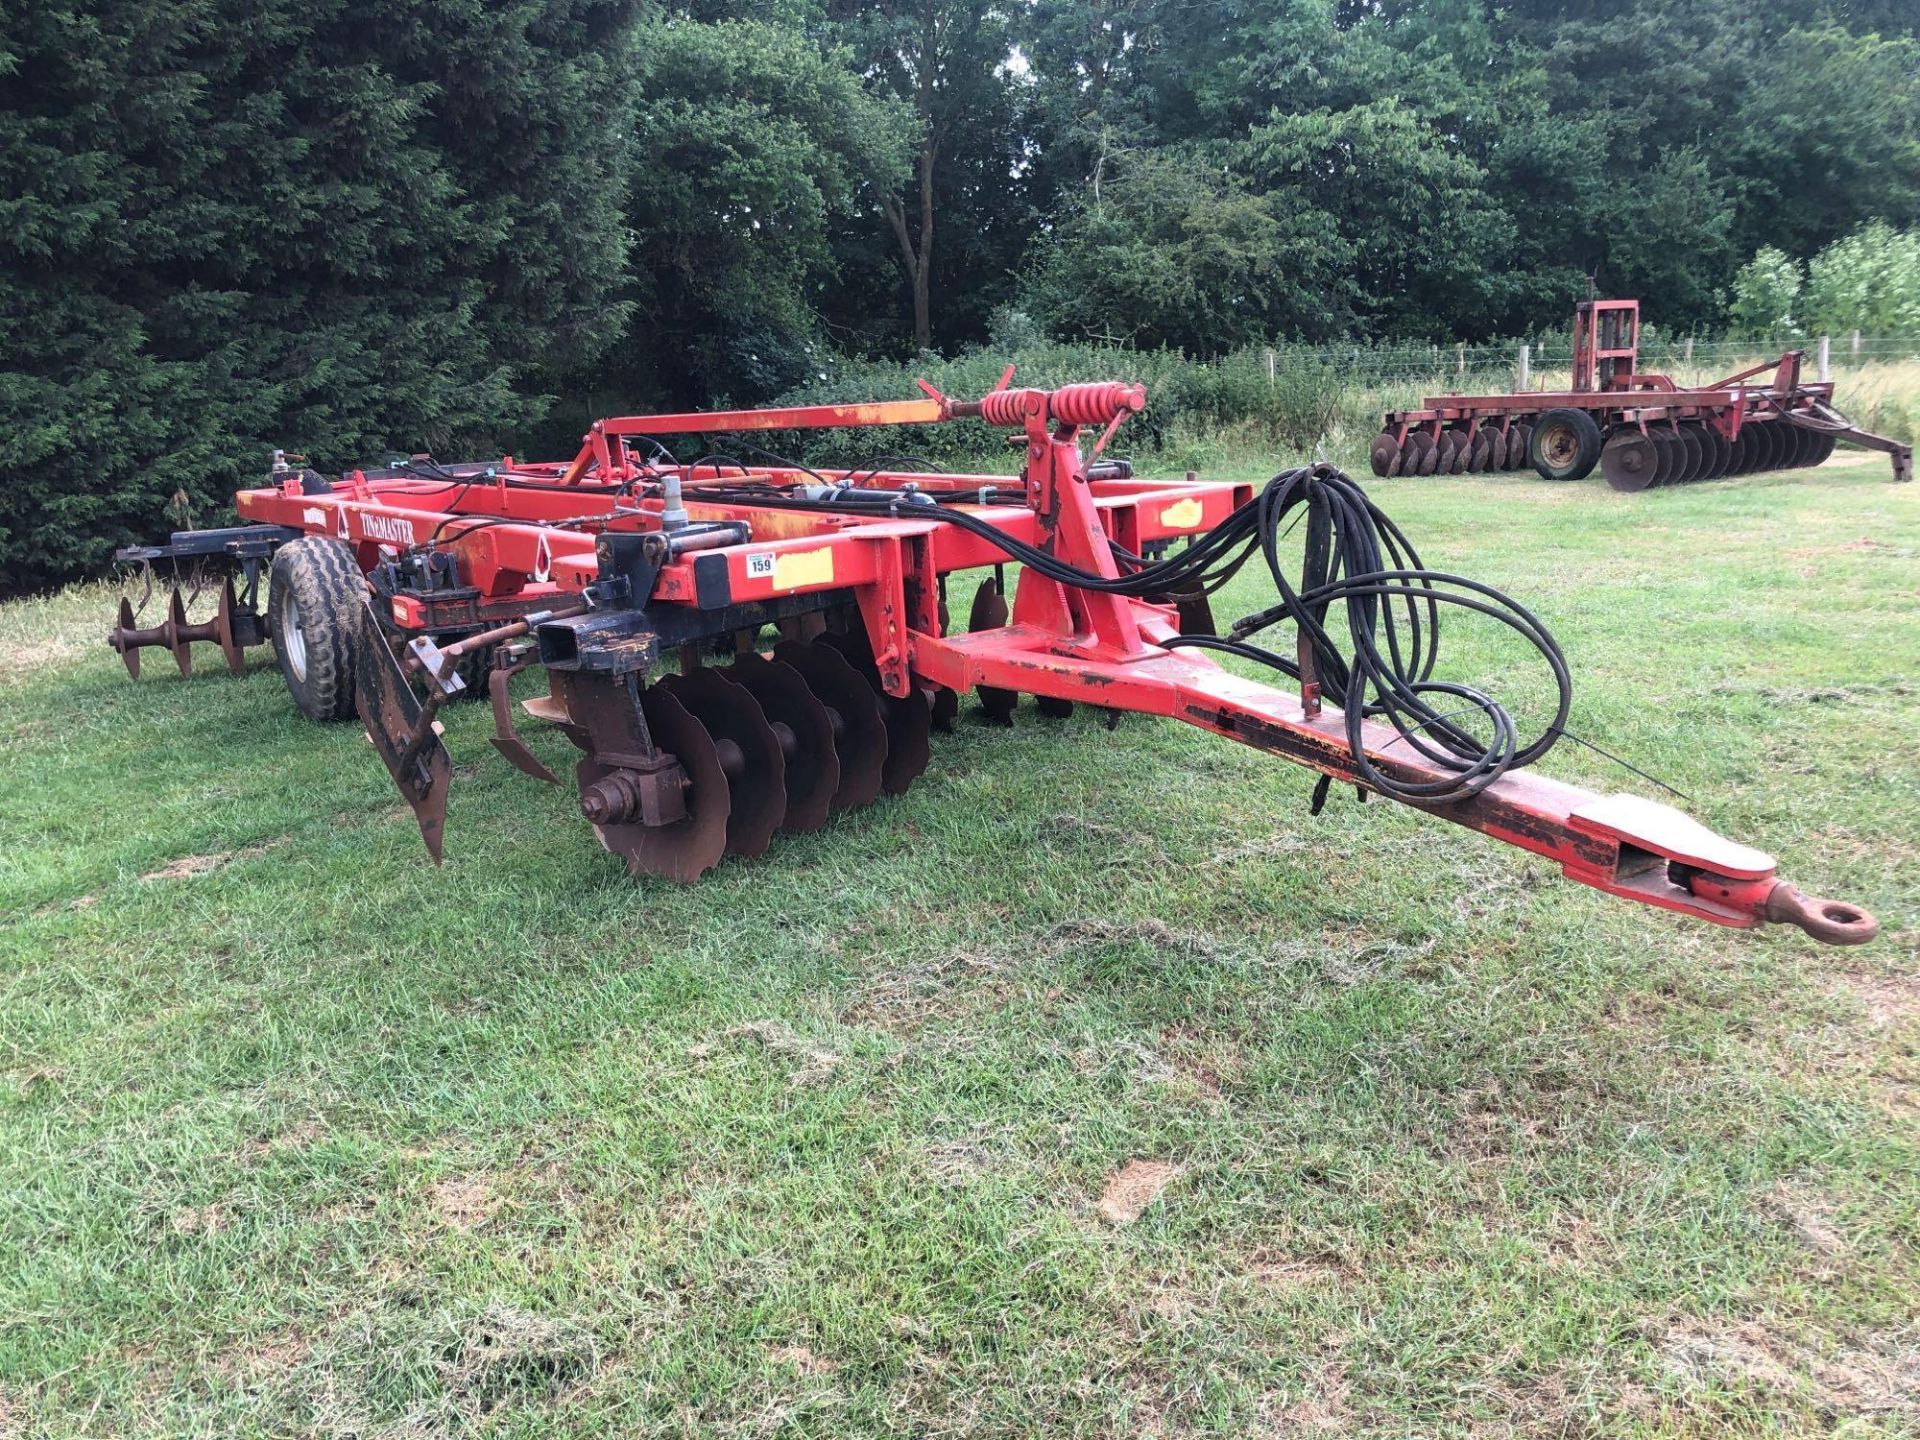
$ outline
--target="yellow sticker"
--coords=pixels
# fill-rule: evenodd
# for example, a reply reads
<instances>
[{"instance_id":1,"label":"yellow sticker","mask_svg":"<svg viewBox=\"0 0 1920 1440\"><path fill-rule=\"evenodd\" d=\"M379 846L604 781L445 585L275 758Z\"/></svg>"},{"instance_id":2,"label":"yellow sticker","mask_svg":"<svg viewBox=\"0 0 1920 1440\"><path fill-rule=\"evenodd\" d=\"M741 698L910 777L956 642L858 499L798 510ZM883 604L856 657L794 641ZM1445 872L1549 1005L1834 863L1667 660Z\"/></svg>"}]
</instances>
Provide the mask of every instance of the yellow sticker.
<instances>
[{"instance_id":1,"label":"yellow sticker","mask_svg":"<svg viewBox=\"0 0 1920 1440\"><path fill-rule=\"evenodd\" d=\"M831 584L834 576L833 552L831 547L805 551L779 553L774 559L772 582L775 589L781 590Z\"/></svg>"},{"instance_id":2,"label":"yellow sticker","mask_svg":"<svg viewBox=\"0 0 1920 1440\"><path fill-rule=\"evenodd\" d=\"M1203 521L1203 506L1197 498L1188 498L1168 506L1161 511L1159 519L1163 527L1182 530L1196 528Z\"/></svg>"}]
</instances>

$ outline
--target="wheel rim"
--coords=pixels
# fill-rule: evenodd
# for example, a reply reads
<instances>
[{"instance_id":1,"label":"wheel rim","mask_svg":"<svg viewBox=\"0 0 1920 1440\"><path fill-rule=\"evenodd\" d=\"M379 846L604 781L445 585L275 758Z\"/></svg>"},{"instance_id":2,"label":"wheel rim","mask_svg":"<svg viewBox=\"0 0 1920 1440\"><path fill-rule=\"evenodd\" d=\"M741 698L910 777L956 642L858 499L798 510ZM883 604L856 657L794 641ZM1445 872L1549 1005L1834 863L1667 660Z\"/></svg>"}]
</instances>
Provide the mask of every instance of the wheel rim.
<instances>
[{"instance_id":1,"label":"wheel rim","mask_svg":"<svg viewBox=\"0 0 1920 1440\"><path fill-rule=\"evenodd\" d=\"M297 679L304 682L307 677L307 656L301 625L301 616L297 598L289 591L283 611L280 640L289 667Z\"/></svg>"},{"instance_id":2,"label":"wheel rim","mask_svg":"<svg viewBox=\"0 0 1920 1440\"><path fill-rule=\"evenodd\" d=\"M1551 468L1558 469L1571 467L1577 460L1579 449L1579 441L1571 425L1560 421L1540 428L1538 448L1543 462Z\"/></svg>"}]
</instances>

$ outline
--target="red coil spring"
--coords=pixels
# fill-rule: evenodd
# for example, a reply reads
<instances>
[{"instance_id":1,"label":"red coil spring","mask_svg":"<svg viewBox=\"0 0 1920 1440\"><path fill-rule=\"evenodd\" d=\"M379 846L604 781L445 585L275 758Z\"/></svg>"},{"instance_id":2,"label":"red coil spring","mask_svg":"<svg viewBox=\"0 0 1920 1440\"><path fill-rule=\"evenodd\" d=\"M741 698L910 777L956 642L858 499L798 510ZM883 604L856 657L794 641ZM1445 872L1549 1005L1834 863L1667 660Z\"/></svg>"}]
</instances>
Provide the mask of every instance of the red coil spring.
<instances>
[{"instance_id":1,"label":"red coil spring","mask_svg":"<svg viewBox=\"0 0 1920 1440\"><path fill-rule=\"evenodd\" d=\"M1126 413L1137 413L1145 407L1144 386L1119 382L1103 382L1071 385L1052 391L1050 409L1052 419L1076 425L1103 425Z\"/></svg>"},{"instance_id":2,"label":"red coil spring","mask_svg":"<svg viewBox=\"0 0 1920 1440\"><path fill-rule=\"evenodd\" d=\"M1050 392L1031 388L994 391L981 398L979 416L992 425L1021 429L1032 415L1047 415L1052 421L1076 425L1103 425L1124 414L1137 413L1145 407L1145 393L1142 385L1117 382L1073 384Z\"/></svg>"},{"instance_id":3,"label":"red coil spring","mask_svg":"<svg viewBox=\"0 0 1920 1440\"><path fill-rule=\"evenodd\" d=\"M1047 400L1047 392L1035 389L1011 389L992 392L982 397L980 404L980 416L991 425L1012 428L1023 428L1029 415L1044 413Z\"/></svg>"}]
</instances>

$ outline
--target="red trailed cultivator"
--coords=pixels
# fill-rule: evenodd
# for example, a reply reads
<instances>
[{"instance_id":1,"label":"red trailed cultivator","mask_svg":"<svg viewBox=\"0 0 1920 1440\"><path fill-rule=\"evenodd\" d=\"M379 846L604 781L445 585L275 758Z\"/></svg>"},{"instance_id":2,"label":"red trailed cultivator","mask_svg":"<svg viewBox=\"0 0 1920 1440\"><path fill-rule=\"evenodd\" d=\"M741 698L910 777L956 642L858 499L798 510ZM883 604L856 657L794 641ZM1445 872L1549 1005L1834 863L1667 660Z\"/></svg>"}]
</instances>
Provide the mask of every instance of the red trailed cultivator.
<instances>
[{"instance_id":1,"label":"red trailed cultivator","mask_svg":"<svg viewBox=\"0 0 1920 1440\"><path fill-rule=\"evenodd\" d=\"M1912 479L1912 447L1860 429L1833 407L1833 383L1802 378L1803 353L1796 350L1703 387L1681 387L1669 376L1638 371L1639 313L1637 300L1594 300L1580 303L1575 316L1571 391L1428 397L1417 409L1389 412L1369 452L1375 476L1426 475L1532 468L1546 480L1583 480L1598 463L1612 489L1631 491L1740 474L1815 466L1827 460L1840 440L1889 453L1899 482Z\"/></svg>"},{"instance_id":2,"label":"red trailed cultivator","mask_svg":"<svg viewBox=\"0 0 1920 1440\"><path fill-rule=\"evenodd\" d=\"M319 720L358 714L438 859L452 767L437 718L444 704L485 684L492 703L495 748L531 777L561 783L519 734L509 683L528 666L544 666L550 690L518 707L574 744L579 812L633 872L690 882L729 855L759 856L779 829L814 830L838 811L904 791L929 763L931 729L949 725L968 691L991 718L1009 718L1021 693L1056 715L1080 703L1176 718L1319 772L1316 810L1332 781L1388 797L1551 859L1573 881L1732 927L1784 920L1831 944L1868 940L1876 922L1858 907L1801 896L1762 852L1723 838L1662 803L1590 793L1526 771L1561 733L1572 684L1559 648L1535 616L1488 586L1423 569L1409 542L1345 475L1323 464L1284 472L1267 485L1137 480L1125 462L1098 458L1112 431L1145 403L1141 387L1117 383L1014 390L1005 382L979 401L926 398L875 404L615 418L596 422L571 462L439 464L426 458L331 479L280 461L271 484L237 496L243 527L182 533L126 559L212 567L223 583L220 617L196 630L177 607L167 624L139 631L126 609L110 640L136 673L139 647L159 644L182 661L195 638L239 648L269 637L299 708ZM851 470L817 470L770 454L747 437L772 431L930 424L963 418L1011 431L1025 458L1020 477L937 474L897 456ZM1506 624L1542 657L1559 698L1556 719L1530 739L1492 697L1433 677L1441 607L1463 607ZM1272 571L1277 603L1216 635L1207 598L1256 556ZM947 623L948 578L983 571L963 631ZM692 464L672 458L657 436L733 436ZM1284 689L1242 677L1213 658L1222 652L1267 667L1290 681ZM1301 576L1290 579L1278 548L1297 521L1306 541ZM1293 632L1285 654L1254 638L1283 623ZM1010 609L1001 578L1009 561L1021 567ZM271 570L265 615L255 610L262 565Z\"/></svg>"}]
</instances>

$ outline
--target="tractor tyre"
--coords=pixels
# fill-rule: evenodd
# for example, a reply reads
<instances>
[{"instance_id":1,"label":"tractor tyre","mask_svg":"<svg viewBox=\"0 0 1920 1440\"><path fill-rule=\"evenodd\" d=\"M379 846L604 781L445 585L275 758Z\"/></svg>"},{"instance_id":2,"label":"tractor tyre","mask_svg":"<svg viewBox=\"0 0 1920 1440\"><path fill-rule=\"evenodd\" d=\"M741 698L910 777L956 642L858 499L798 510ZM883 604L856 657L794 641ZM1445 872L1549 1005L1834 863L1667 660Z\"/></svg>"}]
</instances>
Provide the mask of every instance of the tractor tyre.
<instances>
[{"instance_id":1,"label":"tractor tyre","mask_svg":"<svg viewBox=\"0 0 1920 1440\"><path fill-rule=\"evenodd\" d=\"M310 719L326 722L346 720L355 714L355 674L359 647L365 643L365 580L348 545L329 537L309 536L282 545L274 555L270 571L268 626L282 675L298 709Z\"/></svg>"},{"instance_id":2,"label":"tractor tyre","mask_svg":"<svg viewBox=\"0 0 1920 1440\"><path fill-rule=\"evenodd\" d=\"M1575 408L1556 408L1543 413L1534 425L1529 450L1529 461L1542 478L1558 481L1578 481L1589 475L1601 456L1602 438L1598 425L1587 410Z\"/></svg>"}]
</instances>

